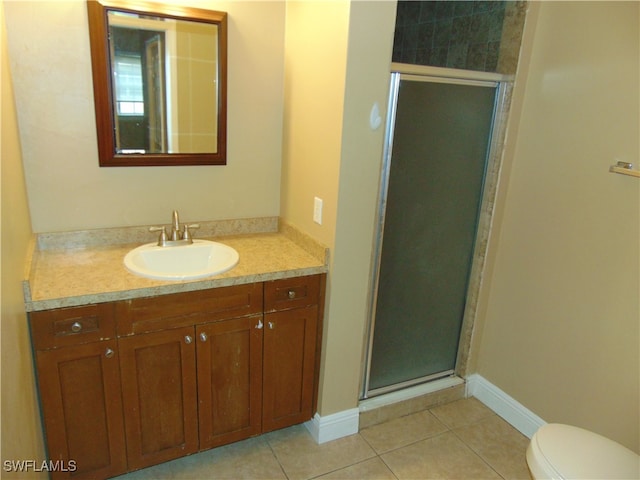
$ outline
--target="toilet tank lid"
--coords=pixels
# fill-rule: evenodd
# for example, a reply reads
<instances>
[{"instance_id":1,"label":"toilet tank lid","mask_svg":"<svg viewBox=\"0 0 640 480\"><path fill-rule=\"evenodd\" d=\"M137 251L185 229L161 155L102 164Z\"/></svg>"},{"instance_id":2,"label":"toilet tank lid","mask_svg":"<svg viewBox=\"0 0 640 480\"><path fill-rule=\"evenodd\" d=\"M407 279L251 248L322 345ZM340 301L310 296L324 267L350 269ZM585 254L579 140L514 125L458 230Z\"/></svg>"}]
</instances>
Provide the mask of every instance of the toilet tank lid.
<instances>
[{"instance_id":1,"label":"toilet tank lid","mask_svg":"<svg viewBox=\"0 0 640 480\"><path fill-rule=\"evenodd\" d=\"M605 437L578 427L560 424L547 424L540 428L534 435L532 439L548 463L565 479L601 478L614 479L640 479L640 456L623 446Z\"/></svg>"}]
</instances>

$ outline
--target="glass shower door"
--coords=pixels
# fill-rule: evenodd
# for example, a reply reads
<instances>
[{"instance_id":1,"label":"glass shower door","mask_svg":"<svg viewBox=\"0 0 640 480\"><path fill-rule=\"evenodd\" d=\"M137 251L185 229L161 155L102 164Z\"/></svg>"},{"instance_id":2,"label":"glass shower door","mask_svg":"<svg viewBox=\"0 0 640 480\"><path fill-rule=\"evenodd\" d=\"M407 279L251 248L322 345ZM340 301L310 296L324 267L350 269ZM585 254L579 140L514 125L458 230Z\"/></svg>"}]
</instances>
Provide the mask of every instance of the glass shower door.
<instances>
[{"instance_id":1,"label":"glass shower door","mask_svg":"<svg viewBox=\"0 0 640 480\"><path fill-rule=\"evenodd\" d=\"M375 277L372 335L370 340L368 372L364 397L451 374L454 370L464 309L491 135L498 87L496 82L456 81L394 73L393 77L381 199L378 256Z\"/></svg>"}]
</instances>

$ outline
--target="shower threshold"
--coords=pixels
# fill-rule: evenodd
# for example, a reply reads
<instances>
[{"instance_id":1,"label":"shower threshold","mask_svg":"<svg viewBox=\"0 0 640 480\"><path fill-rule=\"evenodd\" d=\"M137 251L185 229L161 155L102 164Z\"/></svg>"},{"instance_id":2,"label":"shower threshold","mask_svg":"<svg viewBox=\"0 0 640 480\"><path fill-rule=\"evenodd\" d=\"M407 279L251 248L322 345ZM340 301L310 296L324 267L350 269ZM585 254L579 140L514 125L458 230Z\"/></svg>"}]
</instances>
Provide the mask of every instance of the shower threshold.
<instances>
[{"instance_id":1,"label":"shower threshold","mask_svg":"<svg viewBox=\"0 0 640 480\"><path fill-rule=\"evenodd\" d=\"M359 402L360 428L362 428L430 408L434 406L465 398L465 380L455 375L449 376L399 390L381 394L374 397L364 399Z\"/></svg>"},{"instance_id":2,"label":"shower threshold","mask_svg":"<svg viewBox=\"0 0 640 480\"><path fill-rule=\"evenodd\" d=\"M369 398L387 394L392 392L405 390L411 387L425 385L446 377L454 376L454 370L448 370L439 372L426 376L398 383L383 387L367 390L365 398Z\"/></svg>"}]
</instances>

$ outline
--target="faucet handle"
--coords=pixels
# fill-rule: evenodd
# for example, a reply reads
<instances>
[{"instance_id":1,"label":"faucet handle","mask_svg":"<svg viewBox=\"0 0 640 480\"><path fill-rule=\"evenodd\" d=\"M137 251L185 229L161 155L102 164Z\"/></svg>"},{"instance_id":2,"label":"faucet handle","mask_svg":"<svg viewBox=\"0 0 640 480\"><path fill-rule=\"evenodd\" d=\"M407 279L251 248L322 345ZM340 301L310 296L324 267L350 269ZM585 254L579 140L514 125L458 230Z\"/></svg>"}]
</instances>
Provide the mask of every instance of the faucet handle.
<instances>
[{"instance_id":1,"label":"faucet handle","mask_svg":"<svg viewBox=\"0 0 640 480\"><path fill-rule=\"evenodd\" d=\"M193 241L190 229L196 229L200 228L200 224L189 224L191 225L184 224L183 236L182 238L190 243Z\"/></svg>"},{"instance_id":2,"label":"faucet handle","mask_svg":"<svg viewBox=\"0 0 640 480\"><path fill-rule=\"evenodd\" d=\"M160 232L160 235L158 240L158 244L159 246L163 246L165 245L167 241L167 237L166 228L163 226L159 227L150 227L149 230L151 232Z\"/></svg>"}]
</instances>

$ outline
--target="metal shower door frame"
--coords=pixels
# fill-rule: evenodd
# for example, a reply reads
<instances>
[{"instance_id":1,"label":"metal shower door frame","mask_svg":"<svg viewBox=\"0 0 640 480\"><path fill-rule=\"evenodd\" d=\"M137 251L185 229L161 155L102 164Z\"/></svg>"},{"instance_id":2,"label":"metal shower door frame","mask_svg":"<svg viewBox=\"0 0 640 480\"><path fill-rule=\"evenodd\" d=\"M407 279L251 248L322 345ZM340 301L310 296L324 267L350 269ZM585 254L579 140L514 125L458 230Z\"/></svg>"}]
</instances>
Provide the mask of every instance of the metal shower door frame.
<instances>
[{"instance_id":1,"label":"metal shower door frame","mask_svg":"<svg viewBox=\"0 0 640 480\"><path fill-rule=\"evenodd\" d=\"M369 306L365 358L361 394L361 400L455 374L455 370L446 371L376 389L372 391L369 387L375 328L375 322L381 263L390 171L393 148L398 99L401 80L406 80L488 87L496 88L491 130L485 162L488 163L498 145L497 136L503 133L495 126L502 112L499 107L505 103L506 85L505 76L491 73L462 71L432 67L422 67L394 64L397 69L391 73L381 171L379 191L377 223L375 232L372 267L372 277ZM482 205L485 201L484 191L486 178L487 164L482 186L479 213L482 209Z\"/></svg>"}]
</instances>

